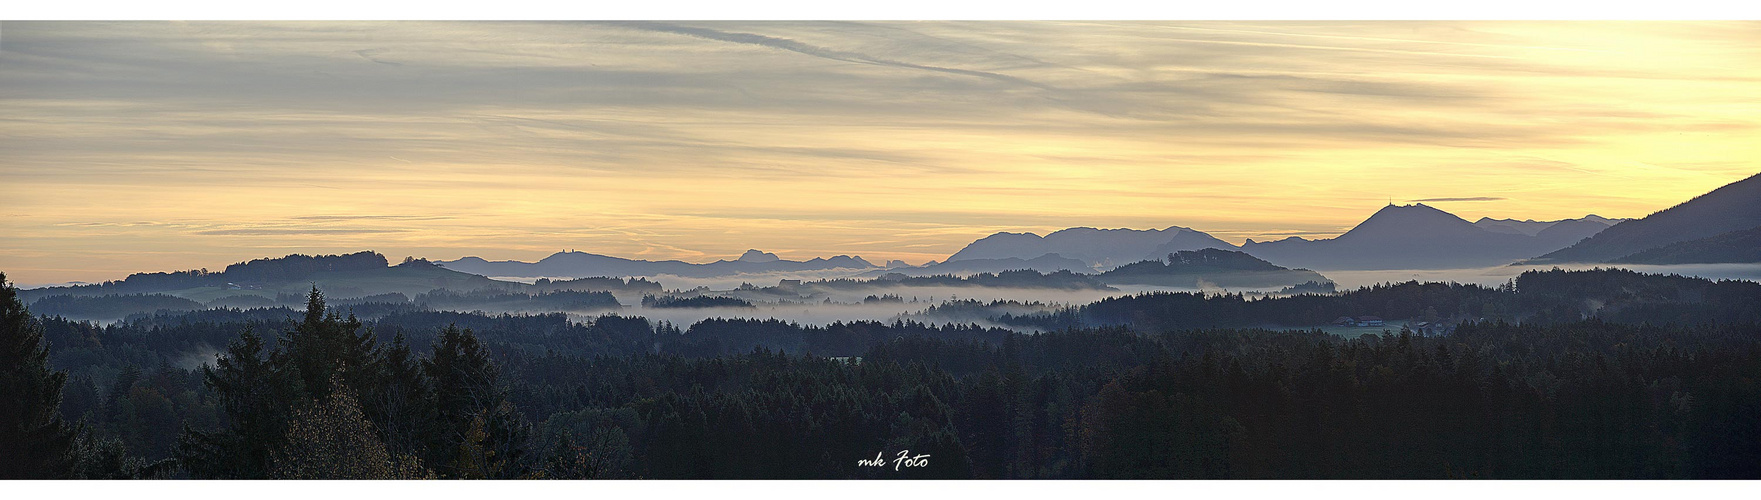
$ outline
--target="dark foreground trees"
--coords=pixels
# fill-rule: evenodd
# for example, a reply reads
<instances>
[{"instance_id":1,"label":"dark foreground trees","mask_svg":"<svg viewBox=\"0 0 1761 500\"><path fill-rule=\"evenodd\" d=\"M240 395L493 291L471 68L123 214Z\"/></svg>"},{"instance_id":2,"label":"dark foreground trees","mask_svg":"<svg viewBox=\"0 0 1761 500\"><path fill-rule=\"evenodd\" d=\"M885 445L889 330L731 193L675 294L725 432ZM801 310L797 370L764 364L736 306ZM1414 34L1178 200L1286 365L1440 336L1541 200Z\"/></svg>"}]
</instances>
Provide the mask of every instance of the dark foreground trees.
<instances>
[{"instance_id":1,"label":"dark foreground trees","mask_svg":"<svg viewBox=\"0 0 1761 500\"><path fill-rule=\"evenodd\" d=\"M431 360L415 359L401 336L382 348L356 318L327 310L322 296L315 288L310 295L304 319L268 349L257 334L247 329L211 367L203 366L204 383L223 411L222 427L215 430L187 429L174 455L193 478L376 478L461 477L514 478L527 472L519 446L526 425L501 397L494 364L469 330L445 329Z\"/></svg>"},{"instance_id":2,"label":"dark foreground trees","mask_svg":"<svg viewBox=\"0 0 1761 500\"><path fill-rule=\"evenodd\" d=\"M739 478L1761 478L1761 327L1739 315L1695 315L1715 300L1746 296L1745 285L1705 284L1704 293L1682 294L1682 284L1643 288L1649 278L1590 274L1624 283L1612 290L1563 291L1542 281L1492 294L1531 293L1555 298L1580 293L1614 293L1615 322L1566 310L1534 322L1461 322L1448 334L1429 337L1394 331L1352 338L1301 330L1104 327L1021 334L986 328L867 322L806 326L777 321L710 320L682 329L614 315L579 324L564 317L417 312L360 322L336 314L314 293L306 309L183 313L106 326L42 317L52 363L69 372L64 420L98 422L102 439L74 435L72 477L137 477L161 472L174 477ZM1404 286L1366 291L1352 301L1382 294L1390 306L1418 311L1489 291L1441 286ZM1139 303L1180 306L1145 310L1170 321L1186 314L1229 314L1236 302L1153 297ZM154 458L160 421L182 423L175 467L153 467L130 452ZM227 344L230 349L203 370L173 366L193 346Z\"/></svg>"},{"instance_id":3,"label":"dark foreground trees","mask_svg":"<svg viewBox=\"0 0 1761 500\"><path fill-rule=\"evenodd\" d=\"M50 370L48 363L48 346L44 345L42 330L17 297L16 290L0 272L0 479L60 479L74 476L77 431L63 420L59 410L67 374Z\"/></svg>"}]
</instances>

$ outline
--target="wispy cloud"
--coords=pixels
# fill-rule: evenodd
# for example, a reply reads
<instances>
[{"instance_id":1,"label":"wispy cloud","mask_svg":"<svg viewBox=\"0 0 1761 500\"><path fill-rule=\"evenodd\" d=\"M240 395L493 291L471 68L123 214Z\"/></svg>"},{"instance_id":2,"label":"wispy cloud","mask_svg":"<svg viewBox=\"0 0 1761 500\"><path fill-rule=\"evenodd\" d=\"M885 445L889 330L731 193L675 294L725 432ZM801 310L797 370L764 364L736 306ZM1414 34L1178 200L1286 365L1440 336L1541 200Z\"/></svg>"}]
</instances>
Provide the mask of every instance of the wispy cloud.
<instances>
[{"instance_id":1,"label":"wispy cloud","mask_svg":"<svg viewBox=\"0 0 1761 500\"><path fill-rule=\"evenodd\" d=\"M194 234L205 235L256 236L271 235L278 236L374 234L410 232L410 229L343 229L321 228L249 228L247 229L221 229L197 231Z\"/></svg>"},{"instance_id":2,"label":"wispy cloud","mask_svg":"<svg viewBox=\"0 0 1761 500\"><path fill-rule=\"evenodd\" d=\"M302 221L348 221L371 220L402 221L423 221L446 220L454 219L456 217L444 216L422 216L400 215L312 215L308 216L296 216L291 219Z\"/></svg>"},{"instance_id":3,"label":"wispy cloud","mask_svg":"<svg viewBox=\"0 0 1761 500\"><path fill-rule=\"evenodd\" d=\"M1046 89L1051 87L1034 81L1003 74L985 71L918 64L853 52L837 50L812 45L785 38L748 33L723 31L653 22L612 22L613 25L658 32L671 33L719 41L763 46L837 61L885 66L969 76Z\"/></svg>"},{"instance_id":4,"label":"wispy cloud","mask_svg":"<svg viewBox=\"0 0 1761 500\"><path fill-rule=\"evenodd\" d=\"M1499 201L1508 199L1501 197L1446 197L1444 198L1431 198L1410 200L1416 202L1468 202L1491 201Z\"/></svg>"}]
</instances>

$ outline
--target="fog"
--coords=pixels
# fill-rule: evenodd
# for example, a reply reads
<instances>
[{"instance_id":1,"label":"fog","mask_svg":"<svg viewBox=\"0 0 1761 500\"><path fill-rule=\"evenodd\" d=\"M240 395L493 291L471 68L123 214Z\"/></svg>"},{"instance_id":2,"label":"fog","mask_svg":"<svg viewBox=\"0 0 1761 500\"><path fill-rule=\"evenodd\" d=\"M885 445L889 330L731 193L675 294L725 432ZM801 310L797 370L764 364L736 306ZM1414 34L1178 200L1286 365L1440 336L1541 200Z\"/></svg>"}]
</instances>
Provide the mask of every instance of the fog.
<instances>
[{"instance_id":1,"label":"fog","mask_svg":"<svg viewBox=\"0 0 1761 500\"><path fill-rule=\"evenodd\" d=\"M1111 290L961 286L888 286L884 282L858 287L815 287L810 280L844 278L836 273L779 273L704 279L664 276L656 279L667 291L664 295L685 298L702 295L738 298L753 303L755 307L727 307L693 308L642 306L642 296L621 291L615 294L622 307L574 310L486 307L457 307L445 309L492 314L535 314L563 312L576 321L588 321L605 314L645 317L653 324L664 322L683 328L709 318L775 319L818 327L836 322L909 320L933 325L958 324L1005 327L989 322L988 318L1004 314L1022 315L1087 304L1110 297L1160 291L1264 294L1278 291L1274 289L1181 288L1135 285L1114 285ZM1501 266L1482 268L1430 270L1320 271L1345 291L1380 283L1412 281L1443 282L1499 286L1530 269L1583 269L1616 267L1652 274L1673 274L1717 280L1730 279L1761 281L1761 263L1744 264L1658 265L1592 265ZM196 366L215 355L209 347L185 355L178 365ZM807 282L795 287L776 287L777 279L799 279ZM118 317L96 317L80 319L103 323L122 319ZM898 299L868 301L864 299L891 295ZM744 283L757 286L740 288Z\"/></svg>"},{"instance_id":2,"label":"fog","mask_svg":"<svg viewBox=\"0 0 1761 500\"><path fill-rule=\"evenodd\" d=\"M682 290L700 287L707 287L714 290L728 290L736 288L743 284L750 284L756 286L772 286L785 279L807 281L830 279L854 278L873 269L826 269L820 270L792 272L746 273L714 277L688 277L666 274L643 277L649 280L661 283L665 288ZM541 277L520 277L490 276L494 280L532 284ZM564 281L574 279L574 277L544 277L556 281ZM629 278L632 276L617 276L621 278Z\"/></svg>"},{"instance_id":3,"label":"fog","mask_svg":"<svg viewBox=\"0 0 1761 500\"><path fill-rule=\"evenodd\" d=\"M1491 286L1501 285L1528 270L1546 270L1550 269L1583 270L1597 268L1621 268L1649 274L1672 274L1716 280L1733 279L1761 281L1761 263L1740 264L1631 265L1593 264L1557 264L1522 266L1500 266L1481 268L1432 270L1320 271L1323 275L1334 280L1341 292L1379 283L1417 280L1423 282L1453 282Z\"/></svg>"},{"instance_id":4,"label":"fog","mask_svg":"<svg viewBox=\"0 0 1761 500\"><path fill-rule=\"evenodd\" d=\"M200 344L188 352L181 354L172 364L183 370L195 370L204 365L215 365L216 360L220 358L223 354L220 350L206 344Z\"/></svg>"},{"instance_id":5,"label":"fog","mask_svg":"<svg viewBox=\"0 0 1761 500\"><path fill-rule=\"evenodd\" d=\"M765 301L755 294L730 289L746 282L765 287L775 282L760 282L749 276L695 280L670 277L660 283L670 291L706 286L713 290L706 295L741 297L753 302L756 308L649 308L638 305L626 306L618 314L647 317L652 323L669 322L683 328L707 318L776 319L821 327L834 322L911 320L931 324L967 323L1021 329L988 323L987 318L1004 313L1021 314L1081 305L1111 297L1158 291L1183 291L1269 293L1276 289L1173 288L1150 286L1114 286L1115 290L1074 290L1019 288L963 287L875 287L856 290L817 290L810 303L777 303L775 297ZM1379 283L1412 281L1443 282L1499 286L1528 270L1560 268L1570 270L1617 267L1650 274L1676 274L1715 280L1730 279L1761 281L1761 264L1639 265L1577 264L1569 265L1519 266L1433 270L1321 271L1336 282L1342 292ZM995 300L1014 301L1023 305L960 311L939 310L933 315L924 314L931 307L968 299L987 304ZM864 297L897 295L903 302L861 303ZM589 320L601 313L571 315L578 320ZM828 297L833 303L823 303Z\"/></svg>"},{"instance_id":6,"label":"fog","mask_svg":"<svg viewBox=\"0 0 1761 500\"><path fill-rule=\"evenodd\" d=\"M1176 289L1153 287L1123 287L1116 290L1079 290L979 287L889 287L877 286L854 290L831 290L815 289L811 298L762 299L758 293L738 290L713 289L703 295L738 297L754 303L754 308L725 307L693 308L648 307L629 303L615 314L646 317L652 323L667 322L683 328L708 318L776 319L805 325L822 326L836 322L908 320L937 325L977 323L984 326L1002 326L989 323L986 318L1006 312L1017 314L1054 310L1062 307L1082 305L1109 297L1135 294L1146 291ZM929 307L969 300L987 304L997 300L1018 302L1022 305L990 308L981 313L958 313L942 310L930 317L924 314ZM600 315L615 311L603 311L569 314L576 321L588 321ZM863 302L868 296L897 296L899 301ZM662 282L669 289L677 289L670 283Z\"/></svg>"}]
</instances>

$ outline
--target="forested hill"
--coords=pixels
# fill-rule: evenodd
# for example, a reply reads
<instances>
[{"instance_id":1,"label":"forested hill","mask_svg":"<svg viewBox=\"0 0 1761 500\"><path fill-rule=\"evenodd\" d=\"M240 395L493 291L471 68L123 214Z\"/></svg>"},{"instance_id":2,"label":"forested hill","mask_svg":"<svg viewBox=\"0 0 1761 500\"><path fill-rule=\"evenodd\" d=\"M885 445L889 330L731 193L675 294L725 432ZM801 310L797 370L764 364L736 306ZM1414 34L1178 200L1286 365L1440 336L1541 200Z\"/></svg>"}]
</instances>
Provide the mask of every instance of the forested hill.
<instances>
[{"instance_id":1,"label":"forested hill","mask_svg":"<svg viewBox=\"0 0 1761 500\"><path fill-rule=\"evenodd\" d=\"M1341 317L1376 316L1387 321L1440 322L1451 324L1467 321L1501 321L1546 324L1594 318L1625 323L1742 324L1761 322L1761 284L1748 281L1717 281L1672 275L1644 274L1622 269L1527 271L1505 286L1492 288L1471 285L1412 282L1376 285L1338 294L1249 299L1239 294L1168 293L1162 292L1110 298L1060 312L1024 316L1000 315L992 319L1008 324L1051 329L1127 324L1149 331L1194 328L1265 327L1301 328L1324 325Z\"/></svg>"},{"instance_id":2,"label":"forested hill","mask_svg":"<svg viewBox=\"0 0 1761 500\"><path fill-rule=\"evenodd\" d=\"M1685 241L1650 249L1610 261L1625 264L1654 264L1658 265L1714 263L1761 263L1761 226L1748 229L1728 232L1696 240Z\"/></svg>"},{"instance_id":3,"label":"forested hill","mask_svg":"<svg viewBox=\"0 0 1761 500\"><path fill-rule=\"evenodd\" d=\"M1727 233L1761 227L1761 174L1756 174L1641 219L1622 222L1576 244L1539 257L1533 262L1607 262L1676 243L1697 240Z\"/></svg>"},{"instance_id":4,"label":"forested hill","mask_svg":"<svg viewBox=\"0 0 1761 500\"><path fill-rule=\"evenodd\" d=\"M1213 287L1246 288L1285 287L1309 282L1322 283L1331 281L1318 273L1304 269L1291 269L1279 266L1239 251L1206 248L1194 251L1178 251L1167 255L1167 260L1147 260L1124 265L1100 274L1096 279L1113 284L1138 284L1198 288Z\"/></svg>"},{"instance_id":5,"label":"forested hill","mask_svg":"<svg viewBox=\"0 0 1761 500\"><path fill-rule=\"evenodd\" d=\"M534 287L448 270L421 259L409 259L391 267L384 256L375 252L365 251L351 254L310 256L297 254L278 258L258 259L231 265L217 273L205 269L171 272L135 273L123 279L94 284L20 290L19 295L27 304L50 296L93 297L163 294L206 304L218 300L262 298L274 301L281 295L293 295L297 303L311 287L316 286L339 295L362 296L396 293L412 296L438 289L466 292L483 289L520 290ZM544 290L557 289L560 285L548 283Z\"/></svg>"},{"instance_id":6,"label":"forested hill","mask_svg":"<svg viewBox=\"0 0 1761 500\"><path fill-rule=\"evenodd\" d=\"M390 265L384 255L369 250L351 254L310 256L301 254L294 254L279 258L264 258L230 265L215 277L234 282L270 283L293 281L305 278L319 272L367 271L383 269Z\"/></svg>"},{"instance_id":7,"label":"forested hill","mask_svg":"<svg viewBox=\"0 0 1761 500\"><path fill-rule=\"evenodd\" d=\"M321 272L353 272L382 270L390 265L384 255L369 250L345 255L313 255L294 254L278 258L265 258L232 264L219 272L211 272L206 269L166 272L152 272L131 274L123 279L95 284L43 288L20 291L27 302L37 297L52 295L92 295L160 292L201 287L223 286L229 283L256 285L284 283L304 279Z\"/></svg>"}]
</instances>

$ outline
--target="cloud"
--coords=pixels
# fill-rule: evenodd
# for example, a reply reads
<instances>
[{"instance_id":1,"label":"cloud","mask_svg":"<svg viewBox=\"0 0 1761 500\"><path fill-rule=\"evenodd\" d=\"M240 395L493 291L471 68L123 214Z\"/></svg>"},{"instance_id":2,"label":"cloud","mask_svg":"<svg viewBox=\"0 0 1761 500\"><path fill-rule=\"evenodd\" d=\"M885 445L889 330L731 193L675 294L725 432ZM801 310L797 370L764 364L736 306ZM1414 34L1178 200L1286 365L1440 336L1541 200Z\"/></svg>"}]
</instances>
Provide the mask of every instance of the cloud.
<instances>
[{"instance_id":1,"label":"cloud","mask_svg":"<svg viewBox=\"0 0 1761 500\"><path fill-rule=\"evenodd\" d=\"M364 59L375 63L393 66L403 66L403 63L394 62L385 60L375 57L376 54L385 52L385 49L364 49L354 51L354 53Z\"/></svg>"},{"instance_id":2,"label":"cloud","mask_svg":"<svg viewBox=\"0 0 1761 500\"><path fill-rule=\"evenodd\" d=\"M420 216L398 215L312 215L291 217L295 220L318 221L341 221L374 220L415 221L442 220L454 219L454 217L444 216Z\"/></svg>"},{"instance_id":3,"label":"cloud","mask_svg":"<svg viewBox=\"0 0 1761 500\"><path fill-rule=\"evenodd\" d=\"M270 235L281 236L304 235L372 234L409 232L411 229L350 229L328 228L257 228L255 229L219 229L198 231L194 234L205 235L234 235L255 236Z\"/></svg>"},{"instance_id":4,"label":"cloud","mask_svg":"<svg viewBox=\"0 0 1761 500\"><path fill-rule=\"evenodd\" d=\"M1026 79L993 72L917 64L878 57L860 53L836 50L812 45L789 39L749 33L731 32L651 22L612 22L608 24L644 30L677 34L727 42L763 46L838 61L904 68L976 77L1050 90L1052 87Z\"/></svg>"},{"instance_id":5,"label":"cloud","mask_svg":"<svg viewBox=\"0 0 1761 500\"><path fill-rule=\"evenodd\" d=\"M1449 198L1433 198L1410 200L1417 202L1466 202L1489 201L1497 201L1506 200L1506 198L1500 197L1453 197Z\"/></svg>"}]
</instances>

